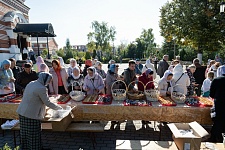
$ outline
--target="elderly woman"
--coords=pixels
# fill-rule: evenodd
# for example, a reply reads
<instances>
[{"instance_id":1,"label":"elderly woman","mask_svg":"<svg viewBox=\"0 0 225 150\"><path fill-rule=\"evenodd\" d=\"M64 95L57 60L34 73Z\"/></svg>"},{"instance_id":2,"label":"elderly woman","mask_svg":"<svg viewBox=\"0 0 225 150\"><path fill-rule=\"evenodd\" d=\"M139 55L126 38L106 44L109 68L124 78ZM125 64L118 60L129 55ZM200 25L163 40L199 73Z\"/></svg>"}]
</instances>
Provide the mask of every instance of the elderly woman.
<instances>
[{"instance_id":1,"label":"elderly woman","mask_svg":"<svg viewBox=\"0 0 225 150\"><path fill-rule=\"evenodd\" d=\"M53 60L52 63L52 68L50 69L50 73L51 73L53 77L53 81L49 84L50 93L53 94L66 94L68 93L67 84L68 74L66 72L65 68L62 68L58 60Z\"/></svg>"},{"instance_id":2,"label":"elderly woman","mask_svg":"<svg viewBox=\"0 0 225 150\"><path fill-rule=\"evenodd\" d=\"M87 69L88 75L85 77L84 82L83 88L87 93L87 95L95 94L104 93L102 94L106 93L104 91L104 85L102 77L97 73L95 68L94 67L90 67Z\"/></svg>"},{"instance_id":3,"label":"elderly woman","mask_svg":"<svg viewBox=\"0 0 225 150\"><path fill-rule=\"evenodd\" d=\"M40 72L40 65L43 63L45 63L42 57L40 56L39 55L36 59L36 64L33 65L33 68L35 72Z\"/></svg>"},{"instance_id":4,"label":"elderly woman","mask_svg":"<svg viewBox=\"0 0 225 150\"><path fill-rule=\"evenodd\" d=\"M102 63L99 61L98 60L95 64L95 67L98 74L104 79L106 78L106 74L104 70L102 68Z\"/></svg>"},{"instance_id":5,"label":"elderly woman","mask_svg":"<svg viewBox=\"0 0 225 150\"><path fill-rule=\"evenodd\" d=\"M158 83L158 87L160 92L160 96L170 96L171 94L171 88L173 85L173 78L172 80L173 76L173 73L171 71L167 70L166 72L165 70L164 76L160 79Z\"/></svg>"},{"instance_id":6,"label":"elderly woman","mask_svg":"<svg viewBox=\"0 0 225 150\"><path fill-rule=\"evenodd\" d=\"M138 77L138 79L140 82L138 82L138 89L139 91L143 91L144 93L144 86L145 86L146 86L147 83L150 82L147 86L146 89L154 89L154 83L149 81L153 81L153 75L154 73L152 69L150 68L149 68L143 73L142 74L142 75ZM143 86L143 83L145 85ZM141 81L142 83L140 83Z\"/></svg>"},{"instance_id":7,"label":"elderly woman","mask_svg":"<svg viewBox=\"0 0 225 150\"><path fill-rule=\"evenodd\" d=\"M188 92L187 90L187 95L189 96L193 96L195 92L193 91L195 91L195 87L199 85L195 83L195 79L193 75L194 71L195 73L196 67L196 66L192 64L192 65L189 66L187 70L187 75L188 75L190 80L190 84L187 88Z\"/></svg>"},{"instance_id":8,"label":"elderly woman","mask_svg":"<svg viewBox=\"0 0 225 150\"><path fill-rule=\"evenodd\" d=\"M3 95L11 93L15 91L15 84L14 86L15 79L13 75L13 73L11 69L10 68L11 62L9 60L5 60L1 63L0 74L0 95Z\"/></svg>"},{"instance_id":9,"label":"elderly woman","mask_svg":"<svg viewBox=\"0 0 225 150\"><path fill-rule=\"evenodd\" d=\"M80 69L78 67L74 67L72 71L72 73L68 78L68 89L70 93L72 90L72 86L73 84L73 89L76 90L82 90L82 86L84 81L84 78L82 74L80 74Z\"/></svg>"},{"instance_id":10,"label":"elderly woman","mask_svg":"<svg viewBox=\"0 0 225 150\"><path fill-rule=\"evenodd\" d=\"M73 70L77 65L77 61L76 60L72 58L71 60L70 58L70 66L67 70L68 76L71 76L73 72Z\"/></svg>"},{"instance_id":11,"label":"elderly woman","mask_svg":"<svg viewBox=\"0 0 225 150\"><path fill-rule=\"evenodd\" d=\"M174 68L173 71L173 75L174 85L178 85L172 89L177 92L182 93L185 95L187 95L187 88L190 84L190 80L187 74L185 72L184 74L183 68L181 64L177 64Z\"/></svg>"},{"instance_id":12,"label":"elderly woman","mask_svg":"<svg viewBox=\"0 0 225 150\"><path fill-rule=\"evenodd\" d=\"M105 82L106 84L106 94L111 94L111 87L114 82L119 79L120 79L118 76L118 67L120 66L113 64L111 64L108 72L107 73Z\"/></svg>"},{"instance_id":13,"label":"elderly woman","mask_svg":"<svg viewBox=\"0 0 225 150\"><path fill-rule=\"evenodd\" d=\"M62 108L62 107L49 101L48 93L47 90L46 86L50 83L52 79L52 75L48 73L41 73L39 76L38 80L30 82L27 86L24 91L24 94L21 102L17 110L17 112L19 115L20 126L21 146L22 149L38 150L42 150L41 143L41 120L45 118L44 117L46 113L46 106L47 106L55 110L63 109Z\"/></svg>"},{"instance_id":14,"label":"elderly woman","mask_svg":"<svg viewBox=\"0 0 225 150\"><path fill-rule=\"evenodd\" d=\"M23 94L23 92L28 83L30 83L30 82L38 79L37 73L36 72L32 70L32 67L30 63L25 63L24 66L24 71L20 72L18 75L16 82L16 87L19 91L20 89L20 94Z\"/></svg>"}]
</instances>

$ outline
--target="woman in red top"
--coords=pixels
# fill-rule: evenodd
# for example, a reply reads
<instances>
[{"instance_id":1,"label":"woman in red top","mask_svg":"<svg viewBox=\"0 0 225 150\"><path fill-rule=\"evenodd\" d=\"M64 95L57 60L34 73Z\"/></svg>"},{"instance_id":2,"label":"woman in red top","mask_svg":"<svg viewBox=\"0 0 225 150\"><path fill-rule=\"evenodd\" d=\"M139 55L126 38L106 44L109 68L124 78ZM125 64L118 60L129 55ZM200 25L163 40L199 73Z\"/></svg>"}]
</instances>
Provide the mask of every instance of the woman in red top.
<instances>
[{"instance_id":1,"label":"woman in red top","mask_svg":"<svg viewBox=\"0 0 225 150\"><path fill-rule=\"evenodd\" d=\"M145 87L147 83L151 81L153 81L153 75L154 73L152 69L150 68L149 68L143 73L142 73L141 77L140 75L138 79L140 82L138 82L138 89L139 91L143 91L144 93L144 89L143 84L144 84ZM154 89L154 83L152 82L148 84L146 88L147 89ZM141 81L142 83L140 83Z\"/></svg>"},{"instance_id":2,"label":"woman in red top","mask_svg":"<svg viewBox=\"0 0 225 150\"><path fill-rule=\"evenodd\" d=\"M66 94L68 93L67 82L68 75L65 69L66 68L62 68L58 60L53 60L52 63L52 67L49 72L51 73L53 77L53 81L51 82L49 86L50 92L52 94Z\"/></svg>"}]
</instances>

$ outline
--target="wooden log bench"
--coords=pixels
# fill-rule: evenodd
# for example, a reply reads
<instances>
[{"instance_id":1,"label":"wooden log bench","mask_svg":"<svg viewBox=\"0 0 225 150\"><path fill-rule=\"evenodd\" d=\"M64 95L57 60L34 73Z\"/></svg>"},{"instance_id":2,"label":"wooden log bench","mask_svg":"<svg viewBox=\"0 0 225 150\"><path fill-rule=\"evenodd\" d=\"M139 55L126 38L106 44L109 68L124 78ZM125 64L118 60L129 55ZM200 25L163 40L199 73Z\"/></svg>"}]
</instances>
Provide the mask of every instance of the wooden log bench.
<instances>
[{"instance_id":1,"label":"wooden log bench","mask_svg":"<svg viewBox=\"0 0 225 150\"><path fill-rule=\"evenodd\" d=\"M86 132L90 133L90 137L92 142L93 148L95 148L95 144L97 144L94 132L104 132L104 128L103 124L99 123L82 123L71 122L73 123L70 123L68 127L67 127L65 131L57 131L60 132L68 132L70 133L70 137L72 132ZM41 123L42 127L42 131L56 132L52 129L52 123ZM17 137L15 132L20 130L20 126L19 124L17 125L11 129L13 131L14 145L16 148L16 139Z\"/></svg>"}]
</instances>

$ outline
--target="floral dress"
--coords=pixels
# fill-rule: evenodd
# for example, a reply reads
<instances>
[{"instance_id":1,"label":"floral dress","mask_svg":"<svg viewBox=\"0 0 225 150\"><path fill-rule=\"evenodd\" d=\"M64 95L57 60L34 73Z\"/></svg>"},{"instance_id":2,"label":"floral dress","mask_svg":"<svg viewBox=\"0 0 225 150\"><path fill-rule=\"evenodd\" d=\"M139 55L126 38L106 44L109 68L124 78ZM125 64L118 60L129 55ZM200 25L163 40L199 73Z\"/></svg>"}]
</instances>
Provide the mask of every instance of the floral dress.
<instances>
[{"instance_id":1,"label":"floral dress","mask_svg":"<svg viewBox=\"0 0 225 150\"><path fill-rule=\"evenodd\" d=\"M191 69L187 69L187 75L189 76L190 80L190 84L187 88L188 92L187 91L187 96L191 96L194 95L195 88L196 87L192 84L195 83L195 79L193 75L190 70Z\"/></svg>"}]
</instances>

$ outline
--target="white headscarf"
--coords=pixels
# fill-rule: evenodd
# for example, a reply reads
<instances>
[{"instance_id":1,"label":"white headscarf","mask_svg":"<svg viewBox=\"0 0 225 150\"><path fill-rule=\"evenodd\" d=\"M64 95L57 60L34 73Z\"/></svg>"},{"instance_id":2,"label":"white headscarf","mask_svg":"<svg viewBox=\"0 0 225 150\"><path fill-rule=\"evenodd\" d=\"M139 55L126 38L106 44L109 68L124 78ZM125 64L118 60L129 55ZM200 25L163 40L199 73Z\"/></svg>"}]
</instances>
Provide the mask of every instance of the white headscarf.
<instances>
[{"instance_id":1,"label":"white headscarf","mask_svg":"<svg viewBox=\"0 0 225 150\"><path fill-rule=\"evenodd\" d=\"M74 79L79 79L80 75L80 69L79 68L75 66L72 71L72 75ZM76 69L79 73L78 77L77 75L76 77L73 72L75 71Z\"/></svg>"},{"instance_id":2,"label":"white headscarf","mask_svg":"<svg viewBox=\"0 0 225 150\"><path fill-rule=\"evenodd\" d=\"M93 70L93 76L89 76L89 74L87 74L89 80L90 79L94 79L97 74L95 67L89 67L88 70L91 69Z\"/></svg>"},{"instance_id":3,"label":"white headscarf","mask_svg":"<svg viewBox=\"0 0 225 150\"><path fill-rule=\"evenodd\" d=\"M59 57L58 59L60 63L61 67L65 67L65 65L64 61L62 57Z\"/></svg>"}]
</instances>

